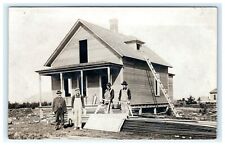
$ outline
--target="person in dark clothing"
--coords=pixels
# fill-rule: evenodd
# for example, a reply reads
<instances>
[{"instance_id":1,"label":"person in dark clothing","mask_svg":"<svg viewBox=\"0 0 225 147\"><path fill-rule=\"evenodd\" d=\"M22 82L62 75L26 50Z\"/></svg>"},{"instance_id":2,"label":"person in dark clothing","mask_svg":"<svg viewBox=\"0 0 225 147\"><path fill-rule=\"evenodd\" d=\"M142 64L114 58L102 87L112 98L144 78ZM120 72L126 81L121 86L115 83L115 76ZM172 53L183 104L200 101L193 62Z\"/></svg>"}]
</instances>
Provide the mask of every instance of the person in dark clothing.
<instances>
[{"instance_id":1,"label":"person in dark clothing","mask_svg":"<svg viewBox=\"0 0 225 147\"><path fill-rule=\"evenodd\" d=\"M67 111L66 103L64 99L62 98L61 93L62 95L61 91L57 91L56 95L57 94L58 95L55 99L54 97L52 108L53 111L56 116L56 130L61 129L59 128L64 127L64 113L68 112ZM59 125L60 123L60 127Z\"/></svg>"}]
</instances>

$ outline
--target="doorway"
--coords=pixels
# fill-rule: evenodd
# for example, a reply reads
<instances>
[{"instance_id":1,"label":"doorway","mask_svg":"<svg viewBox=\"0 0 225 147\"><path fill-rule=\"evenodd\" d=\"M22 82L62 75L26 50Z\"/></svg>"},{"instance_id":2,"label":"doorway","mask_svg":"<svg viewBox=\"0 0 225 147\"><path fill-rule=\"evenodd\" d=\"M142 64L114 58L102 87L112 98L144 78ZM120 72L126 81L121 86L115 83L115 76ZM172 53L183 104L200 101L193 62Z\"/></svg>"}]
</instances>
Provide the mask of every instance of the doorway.
<instances>
[{"instance_id":1,"label":"doorway","mask_svg":"<svg viewBox=\"0 0 225 147\"><path fill-rule=\"evenodd\" d=\"M108 83L108 79L107 75L102 75L101 78L102 94L102 97L104 97L104 95L106 88L106 84Z\"/></svg>"}]
</instances>

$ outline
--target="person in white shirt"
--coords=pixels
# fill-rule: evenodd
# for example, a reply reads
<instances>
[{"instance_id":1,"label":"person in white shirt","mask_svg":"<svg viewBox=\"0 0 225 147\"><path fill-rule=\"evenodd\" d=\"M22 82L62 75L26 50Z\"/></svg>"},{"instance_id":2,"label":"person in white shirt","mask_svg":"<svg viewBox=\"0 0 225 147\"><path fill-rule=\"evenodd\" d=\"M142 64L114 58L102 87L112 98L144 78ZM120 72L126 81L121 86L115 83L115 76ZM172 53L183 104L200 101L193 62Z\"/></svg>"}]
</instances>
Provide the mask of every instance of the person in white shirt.
<instances>
[{"instance_id":1,"label":"person in white shirt","mask_svg":"<svg viewBox=\"0 0 225 147\"><path fill-rule=\"evenodd\" d=\"M85 107L84 103L84 99L83 96L80 95L80 89L78 88L75 89L75 94L72 98L72 107L74 119L75 120L74 125L74 129L77 130L75 129L80 129L81 131L82 127L82 109L86 108Z\"/></svg>"},{"instance_id":2,"label":"person in white shirt","mask_svg":"<svg viewBox=\"0 0 225 147\"><path fill-rule=\"evenodd\" d=\"M130 112L131 117L132 115L133 117L132 109L130 105L131 97L131 92L129 88L128 89L128 85L126 81L122 81L124 82L120 84L124 87L120 90L119 94L119 98L118 96L119 103L121 106L122 113L127 113L128 117Z\"/></svg>"}]
</instances>

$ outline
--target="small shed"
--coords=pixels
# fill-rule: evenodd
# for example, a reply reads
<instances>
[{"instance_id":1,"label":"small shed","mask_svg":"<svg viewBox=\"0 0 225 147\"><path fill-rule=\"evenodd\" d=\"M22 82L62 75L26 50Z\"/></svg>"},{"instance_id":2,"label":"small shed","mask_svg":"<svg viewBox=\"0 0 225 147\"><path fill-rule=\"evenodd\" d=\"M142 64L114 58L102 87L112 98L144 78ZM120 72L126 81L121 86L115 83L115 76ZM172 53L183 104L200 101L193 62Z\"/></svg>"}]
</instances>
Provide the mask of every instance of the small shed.
<instances>
[{"instance_id":1,"label":"small shed","mask_svg":"<svg viewBox=\"0 0 225 147\"><path fill-rule=\"evenodd\" d=\"M209 92L210 94L210 101L212 102L216 102L217 100L217 88L216 88Z\"/></svg>"}]
</instances>

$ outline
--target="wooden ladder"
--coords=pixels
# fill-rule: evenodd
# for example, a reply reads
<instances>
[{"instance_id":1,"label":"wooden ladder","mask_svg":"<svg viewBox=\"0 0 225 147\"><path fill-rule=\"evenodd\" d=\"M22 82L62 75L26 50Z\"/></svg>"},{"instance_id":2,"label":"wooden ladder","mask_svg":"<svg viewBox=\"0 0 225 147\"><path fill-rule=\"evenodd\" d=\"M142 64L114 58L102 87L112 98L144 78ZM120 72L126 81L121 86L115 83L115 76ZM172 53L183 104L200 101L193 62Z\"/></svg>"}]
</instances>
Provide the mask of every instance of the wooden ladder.
<instances>
[{"instance_id":1,"label":"wooden ladder","mask_svg":"<svg viewBox=\"0 0 225 147\"><path fill-rule=\"evenodd\" d=\"M175 117L179 117L179 115L176 110L170 98L169 97L169 96L166 91L161 81L157 76L156 74L157 74L149 58L145 57L144 57L146 62L147 62L148 65L150 69L153 74L155 81L156 79L159 84L160 88L162 91L165 97L166 98L170 108L172 112Z\"/></svg>"}]
</instances>

